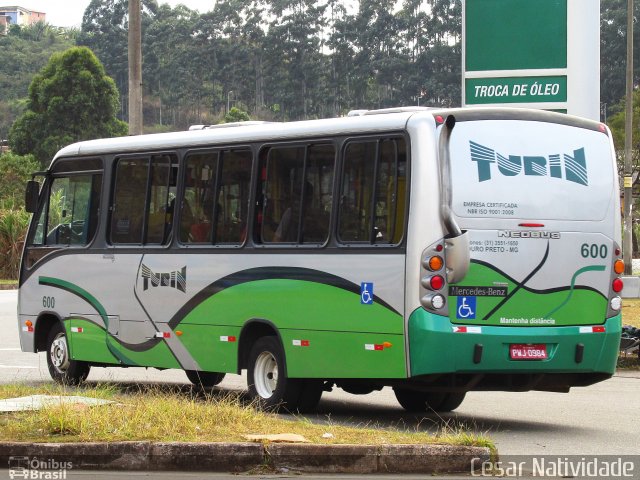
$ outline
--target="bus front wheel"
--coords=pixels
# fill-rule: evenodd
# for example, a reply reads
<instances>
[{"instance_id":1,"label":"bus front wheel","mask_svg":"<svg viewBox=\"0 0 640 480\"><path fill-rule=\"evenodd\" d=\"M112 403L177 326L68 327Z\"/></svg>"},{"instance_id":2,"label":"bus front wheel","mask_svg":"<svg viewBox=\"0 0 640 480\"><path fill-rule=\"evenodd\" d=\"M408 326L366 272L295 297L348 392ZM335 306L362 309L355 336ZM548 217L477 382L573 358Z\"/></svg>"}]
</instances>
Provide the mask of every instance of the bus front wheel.
<instances>
[{"instance_id":1,"label":"bus front wheel","mask_svg":"<svg viewBox=\"0 0 640 480\"><path fill-rule=\"evenodd\" d=\"M424 392L394 387L394 393L400 405L406 410L412 412L425 412L431 410L438 412L449 412L455 410L461 404L465 397L466 392L457 393Z\"/></svg>"},{"instance_id":2,"label":"bus front wheel","mask_svg":"<svg viewBox=\"0 0 640 480\"><path fill-rule=\"evenodd\" d=\"M65 328L61 323L56 323L49 333L47 340L47 361L48 369L53 380L60 384L71 385L77 385L83 382L88 376L90 369L90 365L85 362L72 360L70 356Z\"/></svg>"},{"instance_id":3,"label":"bus front wheel","mask_svg":"<svg viewBox=\"0 0 640 480\"><path fill-rule=\"evenodd\" d=\"M295 411L300 395L300 383L287 378L285 371L285 357L283 349L277 337L273 336L267 336L258 339L253 346L249 354L248 371L247 377L249 396L257 403L260 408L268 410L276 410L284 409L290 411Z\"/></svg>"}]
</instances>

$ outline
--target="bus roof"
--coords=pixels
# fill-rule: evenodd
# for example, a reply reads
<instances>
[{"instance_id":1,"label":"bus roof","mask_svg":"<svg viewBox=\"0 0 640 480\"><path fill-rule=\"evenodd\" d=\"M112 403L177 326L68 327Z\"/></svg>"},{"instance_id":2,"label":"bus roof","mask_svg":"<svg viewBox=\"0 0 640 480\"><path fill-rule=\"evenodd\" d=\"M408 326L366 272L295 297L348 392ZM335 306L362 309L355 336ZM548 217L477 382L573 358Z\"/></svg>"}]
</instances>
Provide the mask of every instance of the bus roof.
<instances>
[{"instance_id":1,"label":"bus roof","mask_svg":"<svg viewBox=\"0 0 640 480\"><path fill-rule=\"evenodd\" d=\"M247 122L243 124L236 124L234 128L207 128L195 130L91 140L75 143L61 149L54 157L54 161L61 157L99 155L104 154L168 149L188 147L193 148L210 146L219 143L247 143L255 141L285 140L303 137L329 137L337 135L384 132L404 129L412 116L420 116L433 119L437 115L454 115L458 121L513 119L557 123L579 127L603 132L603 125L597 122L564 114L537 110L514 108L472 108L438 109L423 107L402 107L378 110L367 110L353 111L350 116L337 118L288 122Z\"/></svg>"},{"instance_id":2,"label":"bus roof","mask_svg":"<svg viewBox=\"0 0 640 480\"><path fill-rule=\"evenodd\" d=\"M239 143L266 140L283 140L306 136L328 137L343 134L397 130L404 129L408 120L415 112L402 112L383 115L373 115L280 123L271 123L239 126L235 128L207 129L111 138L85 141L69 145L58 152L53 160L61 157L95 155L112 153L157 150L173 148L206 146L217 143Z\"/></svg>"}]
</instances>

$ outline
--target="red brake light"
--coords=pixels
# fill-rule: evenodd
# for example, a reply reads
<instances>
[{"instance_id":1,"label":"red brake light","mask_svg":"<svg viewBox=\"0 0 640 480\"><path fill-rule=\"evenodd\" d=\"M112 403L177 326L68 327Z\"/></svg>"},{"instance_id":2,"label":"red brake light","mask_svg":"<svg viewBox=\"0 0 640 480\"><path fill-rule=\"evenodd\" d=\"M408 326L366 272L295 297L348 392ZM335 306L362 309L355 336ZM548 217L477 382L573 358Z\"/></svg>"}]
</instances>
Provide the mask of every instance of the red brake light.
<instances>
[{"instance_id":1,"label":"red brake light","mask_svg":"<svg viewBox=\"0 0 640 480\"><path fill-rule=\"evenodd\" d=\"M612 288L614 292L618 293L622 291L624 285L623 281L619 278L614 279L614 280L612 284Z\"/></svg>"},{"instance_id":2,"label":"red brake light","mask_svg":"<svg viewBox=\"0 0 640 480\"><path fill-rule=\"evenodd\" d=\"M442 276L438 275L434 275L430 280L430 285L433 290L440 290L444 285L444 279Z\"/></svg>"}]
</instances>

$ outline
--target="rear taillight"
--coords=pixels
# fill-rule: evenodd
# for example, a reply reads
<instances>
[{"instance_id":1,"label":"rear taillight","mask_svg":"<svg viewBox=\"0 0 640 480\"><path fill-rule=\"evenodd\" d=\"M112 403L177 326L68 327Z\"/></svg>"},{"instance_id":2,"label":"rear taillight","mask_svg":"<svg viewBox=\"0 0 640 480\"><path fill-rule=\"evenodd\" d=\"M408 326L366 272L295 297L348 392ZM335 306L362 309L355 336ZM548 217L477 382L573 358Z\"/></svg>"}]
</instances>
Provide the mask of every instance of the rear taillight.
<instances>
[{"instance_id":1,"label":"rear taillight","mask_svg":"<svg viewBox=\"0 0 640 480\"><path fill-rule=\"evenodd\" d=\"M443 288L445 282L443 277L440 275L435 275L431 277L430 278L429 282L430 286L430 289L435 290L439 290Z\"/></svg>"},{"instance_id":2,"label":"rear taillight","mask_svg":"<svg viewBox=\"0 0 640 480\"><path fill-rule=\"evenodd\" d=\"M623 274L625 269L624 261L620 258L622 251L618 244L614 244L614 255L612 269L612 275L610 295L609 301L608 316L609 317L619 314L622 307L622 300L620 294L624 287L624 282L619 276Z\"/></svg>"},{"instance_id":3,"label":"rear taillight","mask_svg":"<svg viewBox=\"0 0 640 480\"><path fill-rule=\"evenodd\" d=\"M443 253L444 249L443 243L436 243L428 248L423 252L421 264L421 283L420 302L424 308L441 314L445 314L444 310L447 302L445 289L447 283L446 276L447 272Z\"/></svg>"},{"instance_id":4,"label":"rear taillight","mask_svg":"<svg viewBox=\"0 0 640 480\"><path fill-rule=\"evenodd\" d=\"M615 293L617 293L621 292L624 286L623 280L619 278L615 278L612 283L612 288Z\"/></svg>"}]
</instances>

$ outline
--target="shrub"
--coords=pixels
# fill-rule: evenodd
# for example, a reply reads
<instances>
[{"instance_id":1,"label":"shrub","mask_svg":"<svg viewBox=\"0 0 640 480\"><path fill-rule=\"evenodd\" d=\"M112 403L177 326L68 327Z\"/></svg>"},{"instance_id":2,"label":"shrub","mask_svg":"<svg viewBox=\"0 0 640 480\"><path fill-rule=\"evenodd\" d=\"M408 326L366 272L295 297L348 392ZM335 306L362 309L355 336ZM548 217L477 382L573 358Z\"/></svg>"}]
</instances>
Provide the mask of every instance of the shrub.
<instances>
[{"instance_id":1,"label":"shrub","mask_svg":"<svg viewBox=\"0 0 640 480\"><path fill-rule=\"evenodd\" d=\"M0 274L1 278L18 279L20 260L23 245L30 218L30 214L22 209L9 208L0 210Z\"/></svg>"}]
</instances>

